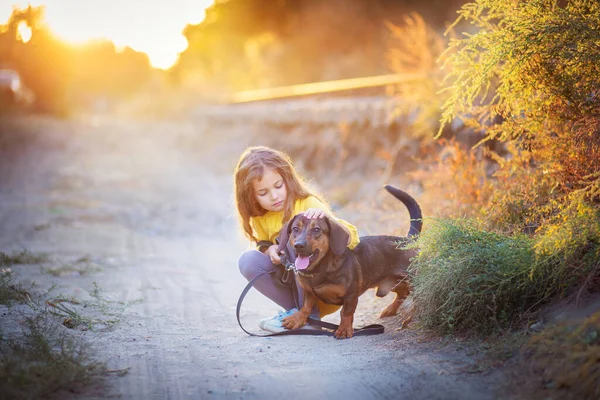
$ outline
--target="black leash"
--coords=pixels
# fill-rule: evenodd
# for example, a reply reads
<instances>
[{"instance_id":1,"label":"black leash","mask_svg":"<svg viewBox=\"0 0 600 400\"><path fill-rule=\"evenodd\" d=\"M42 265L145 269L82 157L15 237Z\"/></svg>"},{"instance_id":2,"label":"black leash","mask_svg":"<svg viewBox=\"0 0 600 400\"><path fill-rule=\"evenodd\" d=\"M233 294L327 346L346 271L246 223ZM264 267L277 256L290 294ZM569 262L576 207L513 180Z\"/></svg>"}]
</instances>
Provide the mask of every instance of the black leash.
<instances>
[{"instance_id":1,"label":"black leash","mask_svg":"<svg viewBox=\"0 0 600 400\"><path fill-rule=\"evenodd\" d=\"M240 320L240 312L242 303L249 290L253 287L255 282L263 276L272 274L278 271L273 271L269 272L265 272L258 275L251 280L249 282L243 290L238 300L237 304L236 313L237 321L242 330L251 336L267 337L272 336L297 335L314 335L333 336L339 325L334 324L319 320L314 319L309 317L307 322L308 324L321 327L323 329L311 329L307 328L291 330L287 330L280 332L261 335L252 333L246 330L243 326ZM360 328L354 329L354 336L358 336L380 334L384 332L384 326L379 324L373 324ZM297 304L296 282L292 282L292 287L294 292L294 296Z\"/></svg>"}]
</instances>

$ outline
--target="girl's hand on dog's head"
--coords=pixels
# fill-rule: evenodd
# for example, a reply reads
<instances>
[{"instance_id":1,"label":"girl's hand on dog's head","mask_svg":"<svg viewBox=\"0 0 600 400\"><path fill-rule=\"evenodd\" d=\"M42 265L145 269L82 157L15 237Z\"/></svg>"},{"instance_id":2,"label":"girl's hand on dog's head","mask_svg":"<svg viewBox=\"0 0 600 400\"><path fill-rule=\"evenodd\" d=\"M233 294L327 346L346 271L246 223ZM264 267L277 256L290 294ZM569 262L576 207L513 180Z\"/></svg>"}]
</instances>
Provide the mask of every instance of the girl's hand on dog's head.
<instances>
[{"instance_id":1,"label":"girl's hand on dog's head","mask_svg":"<svg viewBox=\"0 0 600 400\"><path fill-rule=\"evenodd\" d=\"M328 215L327 214L324 210L316 208L309 208L303 213L306 218L311 219L318 219L323 218Z\"/></svg>"},{"instance_id":2,"label":"girl's hand on dog's head","mask_svg":"<svg viewBox=\"0 0 600 400\"><path fill-rule=\"evenodd\" d=\"M281 264L281 259L277 249L279 245L273 244L275 245L272 245L267 249L265 253L269 256L270 259L273 264L277 265Z\"/></svg>"}]
</instances>

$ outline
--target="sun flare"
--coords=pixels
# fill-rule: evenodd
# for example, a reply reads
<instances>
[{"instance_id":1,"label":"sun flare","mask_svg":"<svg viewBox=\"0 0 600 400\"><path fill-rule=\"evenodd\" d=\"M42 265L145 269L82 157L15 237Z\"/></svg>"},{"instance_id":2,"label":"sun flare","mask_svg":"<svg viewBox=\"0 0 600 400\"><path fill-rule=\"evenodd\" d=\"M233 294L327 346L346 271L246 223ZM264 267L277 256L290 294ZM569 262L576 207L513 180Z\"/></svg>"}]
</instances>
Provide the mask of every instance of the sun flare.
<instances>
[{"instance_id":1,"label":"sun flare","mask_svg":"<svg viewBox=\"0 0 600 400\"><path fill-rule=\"evenodd\" d=\"M147 54L153 67L163 69L167 69L175 63L179 53L186 49L188 43L181 33L187 24L197 24L204 19L205 9L212 5L213 0L178 0L160 1L116 0L0 0L0 24L6 22L10 16L14 5L24 9L29 4L36 6L44 5L46 22L53 33L62 40L74 44L82 44L91 40L106 39L113 41L118 48L128 46L136 50ZM21 36L24 42L25 36ZM25 29L22 34L26 34Z\"/></svg>"},{"instance_id":2,"label":"sun flare","mask_svg":"<svg viewBox=\"0 0 600 400\"><path fill-rule=\"evenodd\" d=\"M32 30L31 29L27 24L26 22L22 21L21 21L18 26L17 31L17 39L23 42L23 43L27 43L31 38L32 34Z\"/></svg>"}]
</instances>

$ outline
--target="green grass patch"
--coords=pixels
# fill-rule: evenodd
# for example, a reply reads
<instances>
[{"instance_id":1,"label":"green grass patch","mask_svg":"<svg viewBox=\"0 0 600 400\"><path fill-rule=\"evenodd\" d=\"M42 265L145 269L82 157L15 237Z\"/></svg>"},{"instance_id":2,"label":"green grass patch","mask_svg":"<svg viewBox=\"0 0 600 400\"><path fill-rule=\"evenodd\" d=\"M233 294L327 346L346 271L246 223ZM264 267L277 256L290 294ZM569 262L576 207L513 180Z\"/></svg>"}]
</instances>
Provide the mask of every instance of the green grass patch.
<instances>
[{"instance_id":1,"label":"green grass patch","mask_svg":"<svg viewBox=\"0 0 600 400\"><path fill-rule=\"evenodd\" d=\"M583 280L585 285L600 272L600 209L581 200L581 197L573 196L568 204L552 217L540 230L535 239L534 249L537 256L537 262L531 272L531 277L536 279L538 290L545 298L560 294L565 294L574 286L578 284Z\"/></svg>"},{"instance_id":2,"label":"green grass patch","mask_svg":"<svg viewBox=\"0 0 600 400\"><path fill-rule=\"evenodd\" d=\"M413 294L417 316L426 327L441 331L468 330L487 331L504 326L520 312L524 311L524 298L528 296L528 278L534 259L533 244L530 238L524 235L509 237L479 230L465 220L437 220L428 225L428 229L423 232L417 243L420 250L410 267L414 289Z\"/></svg>"},{"instance_id":3,"label":"green grass patch","mask_svg":"<svg viewBox=\"0 0 600 400\"><path fill-rule=\"evenodd\" d=\"M410 270L414 287L413 296L416 307L416 314L425 326L441 332L470 330L482 333L487 333L508 328L532 310L555 297L567 294L578 285L584 285L600 273L600 211L590 205L574 202L571 206L556 214L534 238L523 234L504 235L479 229L474 221L460 220L432 220L417 242L412 245L419 248L419 253L413 260Z\"/></svg>"}]
</instances>

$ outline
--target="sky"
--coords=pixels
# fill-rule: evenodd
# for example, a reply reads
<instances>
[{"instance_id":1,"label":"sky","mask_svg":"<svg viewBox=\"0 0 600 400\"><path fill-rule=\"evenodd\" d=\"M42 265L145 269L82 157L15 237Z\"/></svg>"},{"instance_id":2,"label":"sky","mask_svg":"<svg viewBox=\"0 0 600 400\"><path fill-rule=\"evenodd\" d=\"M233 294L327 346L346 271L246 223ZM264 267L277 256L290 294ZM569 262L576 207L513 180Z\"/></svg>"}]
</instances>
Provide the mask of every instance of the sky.
<instances>
[{"instance_id":1,"label":"sky","mask_svg":"<svg viewBox=\"0 0 600 400\"><path fill-rule=\"evenodd\" d=\"M53 33L62 40L74 44L80 44L93 39L109 39L119 47L128 46L149 56L151 64L156 68L167 69L176 62L178 53L183 51L187 46L187 42L181 32L187 24L196 24L202 21L205 15L204 10L212 4L214 0L0 0L0 24L6 23L11 13L14 4L22 8L29 4L33 6L46 5L46 22Z\"/></svg>"}]
</instances>

